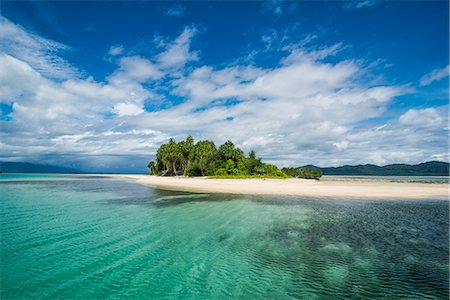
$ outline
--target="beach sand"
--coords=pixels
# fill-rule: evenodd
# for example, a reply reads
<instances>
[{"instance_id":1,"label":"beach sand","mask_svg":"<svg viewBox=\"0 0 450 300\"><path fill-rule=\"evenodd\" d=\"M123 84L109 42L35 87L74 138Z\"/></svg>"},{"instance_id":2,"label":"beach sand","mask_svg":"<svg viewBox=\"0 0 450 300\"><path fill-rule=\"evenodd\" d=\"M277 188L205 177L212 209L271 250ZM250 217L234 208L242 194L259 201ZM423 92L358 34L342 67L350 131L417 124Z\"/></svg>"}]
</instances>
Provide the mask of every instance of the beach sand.
<instances>
[{"instance_id":1,"label":"beach sand","mask_svg":"<svg viewBox=\"0 0 450 300\"><path fill-rule=\"evenodd\" d=\"M335 180L328 178L325 180L310 180L294 178L290 179L224 179L177 177L164 177L145 175L109 175L107 176L125 178L134 180L138 183L148 185L160 189L189 192L204 193L254 194L261 195L290 195L320 197L353 198L362 199L440 199L447 200L449 195L449 183L443 183L392 182L387 181L353 180Z\"/></svg>"}]
</instances>

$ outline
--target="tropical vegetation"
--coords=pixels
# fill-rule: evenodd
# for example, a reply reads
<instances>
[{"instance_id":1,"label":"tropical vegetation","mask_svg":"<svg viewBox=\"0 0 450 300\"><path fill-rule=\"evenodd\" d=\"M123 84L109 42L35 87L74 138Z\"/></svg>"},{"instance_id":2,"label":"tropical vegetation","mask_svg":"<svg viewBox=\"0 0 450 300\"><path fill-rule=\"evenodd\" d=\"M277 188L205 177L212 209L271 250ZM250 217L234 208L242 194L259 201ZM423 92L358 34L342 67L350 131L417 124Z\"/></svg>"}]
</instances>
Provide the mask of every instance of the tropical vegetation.
<instances>
[{"instance_id":1,"label":"tropical vegetation","mask_svg":"<svg viewBox=\"0 0 450 300\"><path fill-rule=\"evenodd\" d=\"M300 167L298 168L283 168L282 171L288 176L292 177L296 177L308 179L320 179L322 175L322 171L321 170L317 168L313 169L309 169L304 167Z\"/></svg>"},{"instance_id":2,"label":"tropical vegetation","mask_svg":"<svg viewBox=\"0 0 450 300\"><path fill-rule=\"evenodd\" d=\"M255 152L251 150L247 157L242 150L235 146L233 142L229 140L217 148L213 141L205 140L199 141L195 143L192 137L190 136L180 142L176 142L172 137L167 143L160 146L156 153L156 161L150 161L148 165L151 174L163 176L207 176L233 178L258 177L283 178L289 177L276 166L272 164L263 163L261 159L257 157Z\"/></svg>"}]
</instances>

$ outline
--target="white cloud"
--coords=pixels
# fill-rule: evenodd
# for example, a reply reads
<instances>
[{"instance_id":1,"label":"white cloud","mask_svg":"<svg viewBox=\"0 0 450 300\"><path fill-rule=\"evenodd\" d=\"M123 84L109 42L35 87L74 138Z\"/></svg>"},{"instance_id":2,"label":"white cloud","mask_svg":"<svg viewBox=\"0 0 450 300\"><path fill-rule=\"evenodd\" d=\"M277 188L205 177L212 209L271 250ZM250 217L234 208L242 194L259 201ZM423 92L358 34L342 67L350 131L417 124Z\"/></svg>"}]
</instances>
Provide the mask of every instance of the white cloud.
<instances>
[{"instance_id":1,"label":"white cloud","mask_svg":"<svg viewBox=\"0 0 450 300\"><path fill-rule=\"evenodd\" d=\"M364 163L417 162L433 159L446 159L448 128L445 108L411 109L399 117L383 124L366 121L382 117L395 97L411 92L403 86L374 85L361 79L360 75L368 72L358 60L338 60L334 63L327 63L324 59L336 53L342 45L306 50L300 47L290 49L290 54L281 59L278 65L270 68L244 64L216 68L212 66L182 67L199 57L190 50L190 42L196 33L194 29L187 28L154 57L126 56L117 60L117 69L101 83L90 77L83 79L54 80L43 75L44 71L20 58L4 53L0 55L0 100L13 105L13 111L9 115L13 121L1 121L1 157L24 159L46 159L50 161L55 158L81 160L87 165L88 157L104 167L115 162L115 156L122 164L127 156L135 164L136 158L147 160L159 145L170 137L182 138L191 133L196 139L203 138L213 139L218 144L230 138L246 150L254 149L267 161L285 165L318 164L323 166L350 163ZM143 107L154 101L168 101L166 95L184 98L183 103L147 113Z\"/></svg>"},{"instance_id":2,"label":"white cloud","mask_svg":"<svg viewBox=\"0 0 450 300\"><path fill-rule=\"evenodd\" d=\"M275 15L279 15L283 14L282 4L282 0L268 0L264 2L264 4L263 8L267 11L269 11Z\"/></svg>"},{"instance_id":3,"label":"white cloud","mask_svg":"<svg viewBox=\"0 0 450 300\"><path fill-rule=\"evenodd\" d=\"M186 63L190 61L194 61L198 59L198 53L190 51L190 46L191 40L195 35L197 33L197 29L193 27L186 27L180 35L174 42L167 45L166 50L157 56L157 60L160 66L166 69L183 67Z\"/></svg>"},{"instance_id":4,"label":"white cloud","mask_svg":"<svg viewBox=\"0 0 450 300\"><path fill-rule=\"evenodd\" d=\"M123 46L119 46L121 45L117 46L111 46L109 50L108 51L109 55L114 56L116 56L122 54L124 50Z\"/></svg>"},{"instance_id":5,"label":"white cloud","mask_svg":"<svg viewBox=\"0 0 450 300\"><path fill-rule=\"evenodd\" d=\"M148 60L141 57L135 56L129 57L124 57L120 59L120 68L111 76L107 79L113 84L118 85L126 84L132 82L137 82L139 83L144 82L150 79L159 79L163 75L160 71L157 65L154 64Z\"/></svg>"},{"instance_id":6,"label":"white cloud","mask_svg":"<svg viewBox=\"0 0 450 300\"><path fill-rule=\"evenodd\" d=\"M261 41L265 44L265 49L268 50L272 49L274 43L278 38L278 34L276 30L272 29L273 30L269 30L261 37Z\"/></svg>"},{"instance_id":7,"label":"white cloud","mask_svg":"<svg viewBox=\"0 0 450 300\"><path fill-rule=\"evenodd\" d=\"M38 88L36 82L40 80L41 76L26 63L1 52L0 57L0 101L5 102L11 102L16 97Z\"/></svg>"},{"instance_id":8,"label":"white cloud","mask_svg":"<svg viewBox=\"0 0 450 300\"><path fill-rule=\"evenodd\" d=\"M180 4L176 4L169 7L164 10L164 14L169 17L180 17L184 16L186 9L186 7Z\"/></svg>"},{"instance_id":9,"label":"white cloud","mask_svg":"<svg viewBox=\"0 0 450 300\"><path fill-rule=\"evenodd\" d=\"M432 71L428 74L424 75L420 80L420 84L421 86L425 86L429 85L434 82L437 81L441 80L449 76L449 70L450 72L449 65L447 65L447 66L441 69L436 69Z\"/></svg>"},{"instance_id":10,"label":"white cloud","mask_svg":"<svg viewBox=\"0 0 450 300\"><path fill-rule=\"evenodd\" d=\"M345 1L344 6L345 9L359 9L371 7L379 4L383 2L383 0L348 0L350 1Z\"/></svg>"},{"instance_id":11,"label":"white cloud","mask_svg":"<svg viewBox=\"0 0 450 300\"><path fill-rule=\"evenodd\" d=\"M317 60L321 60L327 57L331 56L335 56L343 47L342 43L338 43L328 47L322 47L321 49L313 50L308 50L300 48L293 46L285 47L286 50L291 50L290 54L282 60L284 64L290 64L295 62Z\"/></svg>"},{"instance_id":12,"label":"white cloud","mask_svg":"<svg viewBox=\"0 0 450 300\"><path fill-rule=\"evenodd\" d=\"M399 118L376 128L366 127L359 128L348 135L350 145L347 150L348 154L354 153L357 157L360 152L366 153L366 156L358 158L358 162L365 163L385 164L402 162L407 163L416 163L431 160L443 160L448 161L449 157L448 150L448 126L447 128L448 117L447 112L449 107L445 106L439 108L411 109L399 117Z\"/></svg>"},{"instance_id":13,"label":"white cloud","mask_svg":"<svg viewBox=\"0 0 450 300\"><path fill-rule=\"evenodd\" d=\"M342 140L342 141L334 143L332 144L339 150L344 150L348 148L349 144L350 143L346 140Z\"/></svg>"},{"instance_id":14,"label":"white cloud","mask_svg":"<svg viewBox=\"0 0 450 300\"><path fill-rule=\"evenodd\" d=\"M278 161L287 154L294 159L294 153L317 150L323 154L336 150L343 151L350 144L345 140L351 129L350 124L369 118L380 116L385 110L387 104L396 96L405 93L403 87L386 87L382 86L368 87L356 85L353 78L360 71L356 62L346 61L333 65L309 59L304 61L296 62L273 69L262 69L251 67L232 67L216 70L211 67L198 68L185 78L176 81L176 92L191 99L183 104L161 112L149 113L132 121L138 126L145 126L150 118L153 127L175 132L181 127L187 132L202 132L202 136L222 142L230 137L247 150L254 148L263 155L276 157ZM227 99L238 99L234 105L226 106ZM177 119L178 123L170 123L169 119ZM300 163L298 157L303 156L299 153L295 159Z\"/></svg>"},{"instance_id":15,"label":"white cloud","mask_svg":"<svg viewBox=\"0 0 450 300\"><path fill-rule=\"evenodd\" d=\"M138 115L144 112L143 108L135 104L131 103L118 103L114 108L114 109L120 117L121 116L133 116Z\"/></svg>"},{"instance_id":16,"label":"white cloud","mask_svg":"<svg viewBox=\"0 0 450 300\"><path fill-rule=\"evenodd\" d=\"M27 63L35 70L44 76L55 79L65 79L79 76L81 73L62 57L57 54L68 51L72 48L57 42L43 38L37 35L25 31L21 26L14 24L4 17L0 16L0 51L4 53L12 55L18 59Z\"/></svg>"},{"instance_id":17,"label":"white cloud","mask_svg":"<svg viewBox=\"0 0 450 300\"><path fill-rule=\"evenodd\" d=\"M441 126L445 123L445 119L442 115L437 109L433 108L427 108L425 109L411 109L402 115L401 115L399 119L401 124L408 125L418 127L430 127Z\"/></svg>"}]
</instances>

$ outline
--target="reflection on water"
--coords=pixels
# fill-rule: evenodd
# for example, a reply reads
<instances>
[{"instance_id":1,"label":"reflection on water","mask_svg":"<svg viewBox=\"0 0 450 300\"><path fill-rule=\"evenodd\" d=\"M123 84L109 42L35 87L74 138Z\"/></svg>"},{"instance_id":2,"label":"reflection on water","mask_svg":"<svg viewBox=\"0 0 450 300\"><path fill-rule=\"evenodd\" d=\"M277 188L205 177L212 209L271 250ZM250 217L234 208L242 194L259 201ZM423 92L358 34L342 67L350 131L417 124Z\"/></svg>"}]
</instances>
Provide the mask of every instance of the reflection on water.
<instances>
[{"instance_id":1,"label":"reflection on water","mask_svg":"<svg viewBox=\"0 0 450 300\"><path fill-rule=\"evenodd\" d=\"M33 298L193 298L282 299L286 298L319 299L379 298L396 299L425 297L448 299L448 229L449 210L447 201L363 201L289 197L277 197L194 194L156 190L124 180L73 176L30 178L23 176L12 181L0 180L1 202L1 299Z\"/></svg>"}]
</instances>

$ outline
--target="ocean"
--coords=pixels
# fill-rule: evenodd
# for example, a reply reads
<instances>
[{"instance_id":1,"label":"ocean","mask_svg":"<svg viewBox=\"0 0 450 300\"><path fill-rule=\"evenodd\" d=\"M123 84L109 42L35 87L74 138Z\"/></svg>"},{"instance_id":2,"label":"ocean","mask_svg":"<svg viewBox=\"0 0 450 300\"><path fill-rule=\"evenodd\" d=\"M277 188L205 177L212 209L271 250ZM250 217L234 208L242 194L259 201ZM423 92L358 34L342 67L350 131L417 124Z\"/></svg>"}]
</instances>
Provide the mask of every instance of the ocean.
<instances>
[{"instance_id":1,"label":"ocean","mask_svg":"<svg viewBox=\"0 0 450 300\"><path fill-rule=\"evenodd\" d=\"M342 180L371 181L377 181L400 182L405 182L426 183L431 183L435 184L437 183L448 184L450 180L449 176L361 176L339 175L326 175L321 178L321 180Z\"/></svg>"},{"instance_id":2,"label":"ocean","mask_svg":"<svg viewBox=\"0 0 450 300\"><path fill-rule=\"evenodd\" d=\"M362 200L269 196L198 194L159 190L127 180L97 176L34 174L1 174L0 179L1 212L0 299L277 299L420 299L449 299L449 202L440 200Z\"/></svg>"}]
</instances>

